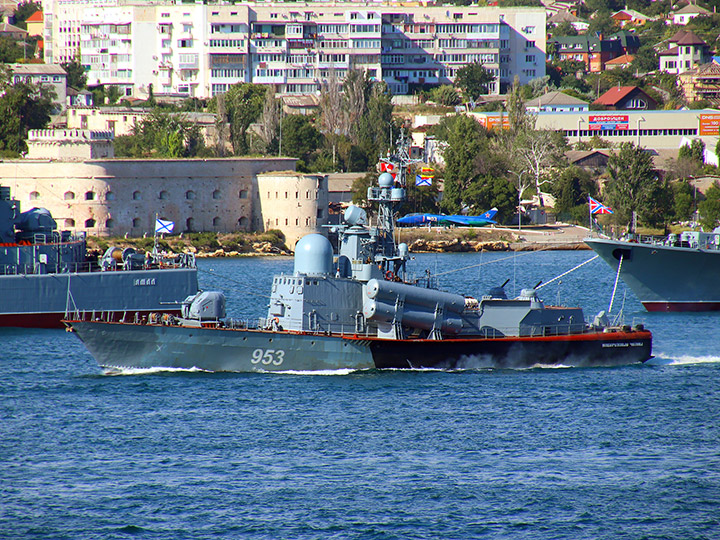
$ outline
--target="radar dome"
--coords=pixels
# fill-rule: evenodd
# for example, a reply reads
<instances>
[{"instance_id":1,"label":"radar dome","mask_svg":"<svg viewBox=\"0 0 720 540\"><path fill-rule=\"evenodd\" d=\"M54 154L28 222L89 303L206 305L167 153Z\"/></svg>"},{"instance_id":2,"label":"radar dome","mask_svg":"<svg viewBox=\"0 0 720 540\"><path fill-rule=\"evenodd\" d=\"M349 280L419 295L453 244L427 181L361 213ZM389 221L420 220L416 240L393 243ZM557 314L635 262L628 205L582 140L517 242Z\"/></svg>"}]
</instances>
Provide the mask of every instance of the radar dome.
<instances>
[{"instance_id":1,"label":"radar dome","mask_svg":"<svg viewBox=\"0 0 720 540\"><path fill-rule=\"evenodd\" d=\"M385 188L390 187L394 184L394 179L392 175L387 172L383 172L378 178L378 183L381 188Z\"/></svg>"},{"instance_id":2,"label":"radar dome","mask_svg":"<svg viewBox=\"0 0 720 540\"><path fill-rule=\"evenodd\" d=\"M350 205L345 211L343 217L344 221L352 226L357 225L363 225L367 224L367 215L365 211L361 208L354 205Z\"/></svg>"},{"instance_id":3,"label":"radar dome","mask_svg":"<svg viewBox=\"0 0 720 540\"><path fill-rule=\"evenodd\" d=\"M295 274L320 275L327 275L332 274L333 268L333 252L331 243L326 237L320 234L314 233L305 236L298 241L295 247L294 270Z\"/></svg>"}]
</instances>

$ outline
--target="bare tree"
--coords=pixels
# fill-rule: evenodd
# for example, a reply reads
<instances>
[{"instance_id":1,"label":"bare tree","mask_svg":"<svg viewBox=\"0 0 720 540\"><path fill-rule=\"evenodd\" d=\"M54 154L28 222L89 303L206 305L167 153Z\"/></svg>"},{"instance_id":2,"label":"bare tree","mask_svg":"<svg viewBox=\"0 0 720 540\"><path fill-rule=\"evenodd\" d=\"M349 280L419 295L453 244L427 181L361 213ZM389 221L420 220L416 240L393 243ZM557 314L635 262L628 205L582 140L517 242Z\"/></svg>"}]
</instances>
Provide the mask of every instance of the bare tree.
<instances>
[{"instance_id":1,"label":"bare tree","mask_svg":"<svg viewBox=\"0 0 720 540\"><path fill-rule=\"evenodd\" d=\"M552 168L560 163L564 155L564 147L556 133L548 130L523 130L515 137L512 152L514 162L518 164L518 169L526 171L533 180L536 194L540 197L542 185L553 181Z\"/></svg>"},{"instance_id":2,"label":"bare tree","mask_svg":"<svg viewBox=\"0 0 720 540\"><path fill-rule=\"evenodd\" d=\"M355 126L366 111L371 87L371 83L366 72L358 69L353 69L348 71L343 84L346 108L348 117L349 126Z\"/></svg>"},{"instance_id":3,"label":"bare tree","mask_svg":"<svg viewBox=\"0 0 720 540\"><path fill-rule=\"evenodd\" d=\"M323 89L319 105L320 111L320 131L326 135L346 135L349 129L349 124L344 106L344 100L341 90L341 86L334 69L331 69L328 78L323 84Z\"/></svg>"},{"instance_id":4,"label":"bare tree","mask_svg":"<svg viewBox=\"0 0 720 540\"><path fill-rule=\"evenodd\" d=\"M273 86L269 86L266 92L261 120L260 131L260 136L264 143L266 152L269 152L275 139L277 138L280 127L280 113L281 103L277 100L275 90Z\"/></svg>"},{"instance_id":5,"label":"bare tree","mask_svg":"<svg viewBox=\"0 0 720 540\"><path fill-rule=\"evenodd\" d=\"M229 134L227 112L225 104L225 97L223 93L219 93L216 98L217 106L215 125L216 136L215 134L215 154L219 157L223 157L227 155Z\"/></svg>"}]
</instances>

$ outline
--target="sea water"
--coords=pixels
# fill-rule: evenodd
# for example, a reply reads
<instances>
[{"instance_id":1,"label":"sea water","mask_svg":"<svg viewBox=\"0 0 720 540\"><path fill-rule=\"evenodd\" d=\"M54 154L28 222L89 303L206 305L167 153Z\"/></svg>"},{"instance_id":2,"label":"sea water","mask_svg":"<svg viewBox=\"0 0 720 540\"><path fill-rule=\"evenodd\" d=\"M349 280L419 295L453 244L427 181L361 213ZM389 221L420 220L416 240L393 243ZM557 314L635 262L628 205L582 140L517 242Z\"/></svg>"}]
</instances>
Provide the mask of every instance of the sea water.
<instances>
[{"instance_id":1,"label":"sea water","mask_svg":"<svg viewBox=\"0 0 720 540\"><path fill-rule=\"evenodd\" d=\"M555 281L551 280L594 256L590 251L562 252L418 255L412 265L421 275L426 269L439 276L441 288L477 296L504 282L508 297L541 281L539 295L548 303L584 306L587 318L613 305L612 313L623 312L626 323L643 323L654 332L654 360L648 365L608 368L541 368L525 370L323 372L319 374L239 374L168 370L144 370L103 373L73 334L57 331L0 329L3 346L0 391L0 538L105 538L301 538L415 539L520 538L534 539L583 538L718 538L720 531L720 353L717 349L720 314L648 314L621 281L613 297L615 273L598 259ZM290 258L200 260L202 288L226 290L230 316L251 319L263 315L273 273L293 271Z\"/></svg>"}]
</instances>

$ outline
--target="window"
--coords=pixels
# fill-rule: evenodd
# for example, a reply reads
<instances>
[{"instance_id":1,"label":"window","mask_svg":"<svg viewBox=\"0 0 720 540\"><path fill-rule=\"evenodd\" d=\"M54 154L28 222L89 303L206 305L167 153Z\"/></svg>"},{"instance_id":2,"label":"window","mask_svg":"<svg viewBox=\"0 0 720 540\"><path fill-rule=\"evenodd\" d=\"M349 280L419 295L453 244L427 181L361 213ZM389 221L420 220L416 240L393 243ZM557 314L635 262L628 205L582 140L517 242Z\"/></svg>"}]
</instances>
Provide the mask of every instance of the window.
<instances>
[{"instance_id":1,"label":"window","mask_svg":"<svg viewBox=\"0 0 720 540\"><path fill-rule=\"evenodd\" d=\"M238 223L239 227L245 228L248 224L248 220L249 221L247 217L244 216L239 218Z\"/></svg>"},{"instance_id":2,"label":"window","mask_svg":"<svg viewBox=\"0 0 720 540\"><path fill-rule=\"evenodd\" d=\"M248 191L246 190L241 190L239 193L239 198L242 199L247 199L248 197Z\"/></svg>"},{"instance_id":3,"label":"window","mask_svg":"<svg viewBox=\"0 0 720 540\"><path fill-rule=\"evenodd\" d=\"M64 200L73 200L75 199L75 195L74 192L70 191L68 191L64 193Z\"/></svg>"},{"instance_id":4,"label":"window","mask_svg":"<svg viewBox=\"0 0 720 540\"><path fill-rule=\"evenodd\" d=\"M135 200L142 200L142 196L140 191L134 191L132 195L132 199Z\"/></svg>"},{"instance_id":5,"label":"window","mask_svg":"<svg viewBox=\"0 0 720 540\"><path fill-rule=\"evenodd\" d=\"M93 191L89 191L85 193L85 200L88 201L95 200L95 194Z\"/></svg>"},{"instance_id":6,"label":"window","mask_svg":"<svg viewBox=\"0 0 720 540\"><path fill-rule=\"evenodd\" d=\"M213 227L218 228L220 225L220 218L218 217L214 217L212 221Z\"/></svg>"},{"instance_id":7,"label":"window","mask_svg":"<svg viewBox=\"0 0 720 540\"><path fill-rule=\"evenodd\" d=\"M34 201L34 200L38 200L40 197L40 196L39 192L35 191L34 191L29 194L29 200Z\"/></svg>"},{"instance_id":8,"label":"window","mask_svg":"<svg viewBox=\"0 0 720 540\"><path fill-rule=\"evenodd\" d=\"M194 229L194 219L192 218L187 218L186 223L186 230L189 231L193 231Z\"/></svg>"},{"instance_id":9,"label":"window","mask_svg":"<svg viewBox=\"0 0 720 540\"><path fill-rule=\"evenodd\" d=\"M64 222L64 226L67 227L75 227L75 220L73 219L65 219Z\"/></svg>"},{"instance_id":10,"label":"window","mask_svg":"<svg viewBox=\"0 0 720 540\"><path fill-rule=\"evenodd\" d=\"M115 200L116 197L114 192L110 191L108 191L105 196L106 201L110 201Z\"/></svg>"},{"instance_id":11,"label":"window","mask_svg":"<svg viewBox=\"0 0 720 540\"><path fill-rule=\"evenodd\" d=\"M95 227L96 223L94 219L91 218L85 221L85 228L91 228Z\"/></svg>"},{"instance_id":12,"label":"window","mask_svg":"<svg viewBox=\"0 0 720 540\"><path fill-rule=\"evenodd\" d=\"M137 228L141 226L140 225L141 220L139 218L135 218L132 220L132 224L133 228Z\"/></svg>"},{"instance_id":13,"label":"window","mask_svg":"<svg viewBox=\"0 0 720 540\"><path fill-rule=\"evenodd\" d=\"M185 198L188 200L194 200L196 196L194 191L190 190L187 190L185 194Z\"/></svg>"},{"instance_id":14,"label":"window","mask_svg":"<svg viewBox=\"0 0 720 540\"><path fill-rule=\"evenodd\" d=\"M169 197L169 195L167 191L164 190L159 193L158 198L161 200L167 200Z\"/></svg>"},{"instance_id":15,"label":"window","mask_svg":"<svg viewBox=\"0 0 720 540\"><path fill-rule=\"evenodd\" d=\"M220 190L214 190L212 194L212 198L215 200L218 200L222 198Z\"/></svg>"},{"instance_id":16,"label":"window","mask_svg":"<svg viewBox=\"0 0 720 540\"><path fill-rule=\"evenodd\" d=\"M114 227L114 220L112 219L107 219L106 222L106 228L108 228L109 229Z\"/></svg>"}]
</instances>

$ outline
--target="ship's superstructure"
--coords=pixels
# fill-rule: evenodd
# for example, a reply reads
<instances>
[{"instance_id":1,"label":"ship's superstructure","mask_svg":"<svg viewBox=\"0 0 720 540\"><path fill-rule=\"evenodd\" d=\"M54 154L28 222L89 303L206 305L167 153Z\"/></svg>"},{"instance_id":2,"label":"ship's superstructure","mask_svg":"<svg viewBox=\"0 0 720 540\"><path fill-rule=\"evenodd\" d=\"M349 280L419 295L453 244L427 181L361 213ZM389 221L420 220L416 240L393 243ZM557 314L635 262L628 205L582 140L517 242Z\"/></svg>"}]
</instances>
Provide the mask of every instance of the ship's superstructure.
<instances>
[{"instance_id":1,"label":"ship's superstructure","mask_svg":"<svg viewBox=\"0 0 720 540\"><path fill-rule=\"evenodd\" d=\"M407 246L393 242L394 213L405 198L404 176L408 163L405 144L401 138L398 154L386 160L397 173L381 173L377 187L369 187L368 200L378 203L377 225L370 228L365 210L351 205L344 214L344 224L331 231L339 236L336 255L328 238L316 233L305 236L297 243L293 273L274 276L267 315L253 324L225 318L225 296L220 292L208 291L186 298L181 318L152 317L147 324L106 321L102 313L89 318L80 313L68 323L103 367L164 367L197 368L214 371L301 370L392 368L427 368L526 367L540 364L611 365L645 361L651 357L651 334L641 326L611 326L603 312L588 325L580 307L546 307L534 288L524 289L518 298L507 299L503 287L497 287L479 299L434 289L432 275L414 278L406 267L409 257Z\"/></svg>"},{"instance_id":2,"label":"ship's superstructure","mask_svg":"<svg viewBox=\"0 0 720 540\"><path fill-rule=\"evenodd\" d=\"M154 312L180 313L181 300L198 291L197 274L193 256L184 254L171 259L136 253L134 249L110 247L99 261L87 258L87 244L85 235L56 230L57 226L49 211L39 207L21 213L19 201L11 198L9 187L0 187L0 298L0 326L37 327L62 327L61 320L72 312L86 312L102 311L112 318L139 317Z\"/></svg>"}]
</instances>

